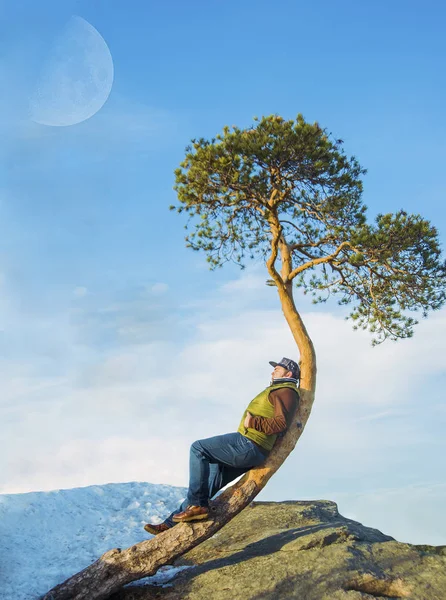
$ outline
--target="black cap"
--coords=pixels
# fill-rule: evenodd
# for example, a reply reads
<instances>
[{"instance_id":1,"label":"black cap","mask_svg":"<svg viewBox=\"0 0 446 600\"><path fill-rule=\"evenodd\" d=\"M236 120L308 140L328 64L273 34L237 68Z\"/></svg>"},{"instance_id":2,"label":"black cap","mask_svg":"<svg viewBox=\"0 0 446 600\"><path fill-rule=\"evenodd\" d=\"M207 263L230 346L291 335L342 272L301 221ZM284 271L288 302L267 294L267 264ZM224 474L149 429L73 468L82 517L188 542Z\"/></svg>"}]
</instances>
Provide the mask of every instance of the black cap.
<instances>
[{"instance_id":1,"label":"black cap","mask_svg":"<svg viewBox=\"0 0 446 600\"><path fill-rule=\"evenodd\" d=\"M300 369L297 363L291 359L285 357L279 362L269 361L269 364L274 367L279 366L284 367L287 371L291 371L294 379L300 379Z\"/></svg>"}]
</instances>

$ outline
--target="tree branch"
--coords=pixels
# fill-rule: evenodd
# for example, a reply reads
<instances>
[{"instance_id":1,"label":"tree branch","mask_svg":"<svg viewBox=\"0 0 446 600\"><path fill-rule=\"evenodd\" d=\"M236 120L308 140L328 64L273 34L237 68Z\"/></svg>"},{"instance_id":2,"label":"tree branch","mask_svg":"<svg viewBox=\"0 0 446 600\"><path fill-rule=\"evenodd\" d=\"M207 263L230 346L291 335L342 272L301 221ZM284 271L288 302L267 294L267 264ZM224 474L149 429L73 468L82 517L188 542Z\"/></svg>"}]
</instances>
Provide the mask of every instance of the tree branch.
<instances>
[{"instance_id":1,"label":"tree branch","mask_svg":"<svg viewBox=\"0 0 446 600\"><path fill-rule=\"evenodd\" d=\"M332 254L315 259L297 267L289 274L288 279L290 281L296 277L300 273L306 270L314 267L320 264L328 263L334 260L344 248L348 247L352 248L351 244L346 241L341 243L338 247Z\"/></svg>"}]
</instances>

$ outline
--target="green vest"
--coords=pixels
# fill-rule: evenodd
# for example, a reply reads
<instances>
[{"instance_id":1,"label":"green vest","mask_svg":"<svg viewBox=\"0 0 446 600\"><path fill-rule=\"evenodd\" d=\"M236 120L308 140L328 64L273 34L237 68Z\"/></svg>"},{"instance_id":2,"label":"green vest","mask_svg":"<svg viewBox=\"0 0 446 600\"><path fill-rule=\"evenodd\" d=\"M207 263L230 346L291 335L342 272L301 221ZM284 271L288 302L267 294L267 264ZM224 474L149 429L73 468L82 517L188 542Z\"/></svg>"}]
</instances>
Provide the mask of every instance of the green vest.
<instances>
[{"instance_id":1,"label":"green vest","mask_svg":"<svg viewBox=\"0 0 446 600\"><path fill-rule=\"evenodd\" d=\"M243 414L238 430L239 433L250 439L269 451L272 449L277 438L277 434L267 435L252 428L244 428L244 422L248 410L253 416L259 416L269 418L274 417L274 407L269 401L269 395L271 391L284 387L288 387L298 392L297 384L291 383L280 383L271 385L261 392L252 400Z\"/></svg>"}]
</instances>

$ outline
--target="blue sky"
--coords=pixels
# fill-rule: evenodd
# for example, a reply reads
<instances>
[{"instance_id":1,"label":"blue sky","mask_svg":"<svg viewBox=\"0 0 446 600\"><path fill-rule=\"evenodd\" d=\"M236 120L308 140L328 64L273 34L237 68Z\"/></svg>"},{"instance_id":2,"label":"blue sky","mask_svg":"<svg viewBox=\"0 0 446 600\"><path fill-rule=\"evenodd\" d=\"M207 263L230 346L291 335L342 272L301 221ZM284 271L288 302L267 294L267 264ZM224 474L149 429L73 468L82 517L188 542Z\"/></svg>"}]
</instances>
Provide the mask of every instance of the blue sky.
<instances>
[{"instance_id":1,"label":"blue sky","mask_svg":"<svg viewBox=\"0 0 446 600\"><path fill-rule=\"evenodd\" d=\"M371 215L403 209L422 214L437 226L444 245L446 228L444 165L446 145L446 41L443 33L446 10L441 2L314 2L225 2L166 3L102 1L0 2L0 133L0 397L2 437L9 443L0 478L0 492L17 492L130 480L186 485L188 446L194 439L233 430L246 404L270 379L268 360L297 355L272 288L265 287L266 274L260 263L240 272L232 266L210 273L203 257L184 247L184 220L167 209L175 200L173 174L191 137L212 137L226 125L250 126L253 117L275 113L292 119L298 112L328 128L367 169L364 197ZM403 540L446 544L446 526L441 509L446 501L444 455L446 310L440 311L418 326L414 339L371 349L368 335L353 333L336 304L314 308L297 292L296 297L318 349L319 383L313 414L295 452L261 494L264 499L328 498L339 502L340 510ZM64 44L74 31L81 49L86 29L66 29L76 14L99 31L113 57L114 77L109 99L91 118L70 126L45 126L30 119L30 104L45 73L56 67L54 39ZM61 65L81 80L87 73L74 55ZM104 56L98 49L96 68L101 69Z\"/></svg>"}]
</instances>

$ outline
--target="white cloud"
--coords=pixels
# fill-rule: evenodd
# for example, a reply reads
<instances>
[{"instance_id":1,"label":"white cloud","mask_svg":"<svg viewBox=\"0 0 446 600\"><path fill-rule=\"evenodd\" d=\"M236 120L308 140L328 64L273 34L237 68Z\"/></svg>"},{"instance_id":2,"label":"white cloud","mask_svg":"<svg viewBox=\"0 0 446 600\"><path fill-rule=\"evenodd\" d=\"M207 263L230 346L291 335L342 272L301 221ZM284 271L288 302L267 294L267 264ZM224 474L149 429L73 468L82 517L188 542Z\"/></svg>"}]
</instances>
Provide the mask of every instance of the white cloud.
<instances>
[{"instance_id":1,"label":"white cloud","mask_svg":"<svg viewBox=\"0 0 446 600\"><path fill-rule=\"evenodd\" d=\"M399 541L418 544L444 545L446 537L446 521L442 516L446 494L446 483L422 482L415 484L400 487L379 489L356 494L337 492L331 494L332 499L338 502L340 512L346 517L361 521L368 526L374 527L393 537Z\"/></svg>"},{"instance_id":2,"label":"white cloud","mask_svg":"<svg viewBox=\"0 0 446 600\"><path fill-rule=\"evenodd\" d=\"M97 484L130 481L148 481L152 483L170 483L174 485L187 485L188 454L184 451L187 444L182 440L176 440L166 445L166 436L160 436L159 432L153 431L147 439L135 439L132 435L112 436L102 440L98 432L98 439L69 439L56 448L38 452L34 457L25 452L17 452L12 461L12 473L8 484L0 486L0 493L20 493L35 489L47 491L56 488L69 488L90 485L94 480ZM158 460L161 454L164 461Z\"/></svg>"},{"instance_id":3,"label":"white cloud","mask_svg":"<svg viewBox=\"0 0 446 600\"><path fill-rule=\"evenodd\" d=\"M239 277L224 284L220 287L219 292L225 294L241 293L244 295L251 291L259 292L259 291L264 289L266 285L266 280L269 278L265 275L263 264L262 269L256 268L251 270L244 275L239 276Z\"/></svg>"},{"instance_id":4,"label":"white cloud","mask_svg":"<svg viewBox=\"0 0 446 600\"><path fill-rule=\"evenodd\" d=\"M87 287L79 286L73 290L73 295L76 297L81 298L85 297L88 293Z\"/></svg>"},{"instance_id":5,"label":"white cloud","mask_svg":"<svg viewBox=\"0 0 446 600\"><path fill-rule=\"evenodd\" d=\"M153 294L163 294L168 291L169 287L168 284L162 282L158 282L153 285L152 285L150 289Z\"/></svg>"},{"instance_id":6,"label":"white cloud","mask_svg":"<svg viewBox=\"0 0 446 600\"><path fill-rule=\"evenodd\" d=\"M55 315L46 323L44 343L60 349L61 361L51 375L46 362L0 361L2 418L10 458L2 469L1 491L7 492L49 489L115 481L141 480L186 485L189 444L196 439L235 430L247 402L269 382L271 369L267 362L286 356L298 358L296 346L278 305L268 310L245 308L244 289L239 279L225 309L210 302L206 312L199 306L189 310L192 338L152 341L145 335L139 340L124 337L110 346L85 346L76 341L76 325ZM420 324L413 340L371 348L368 334L353 331L340 315L321 312L306 312L303 316L316 345L319 369L316 400L308 425L295 451L262 494L268 499L300 498L306 494L319 494L329 498L332 489L364 490L374 482L387 486L393 481L395 468L402 486L440 472L445 414L427 394L420 410L420 393L443 375L446 338L446 311L442 310ZM116 303L115 309L107 312L110 327L121 327L127 318L138 328L133 312L139 310L139 303ZM85 325L93 331L102 324L92 319ZM251 277L247 294L254 290ZM218 289L214 295L221 297L226 294Z\"/></svg>"},{"instance_id":7,"label":"white cloud","mask_svg":"<svg viewBox=\"0 0 446 600\"><path fill-rule=\"evenodd\" d=\"M384 419L388 417L396 417L403 416L409 414L409 411L395 410L385 410L377 413L367 414L357 418L357 421L373 421L380 420Z\"/></svg>"}]
</instances>

